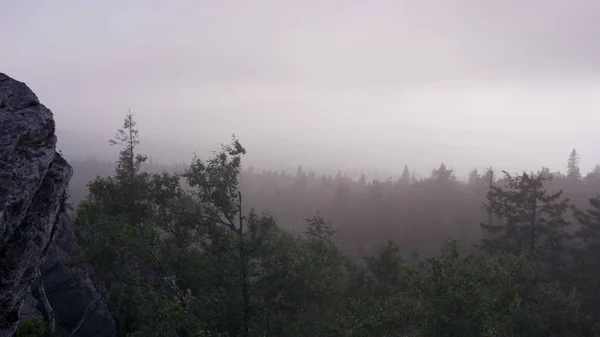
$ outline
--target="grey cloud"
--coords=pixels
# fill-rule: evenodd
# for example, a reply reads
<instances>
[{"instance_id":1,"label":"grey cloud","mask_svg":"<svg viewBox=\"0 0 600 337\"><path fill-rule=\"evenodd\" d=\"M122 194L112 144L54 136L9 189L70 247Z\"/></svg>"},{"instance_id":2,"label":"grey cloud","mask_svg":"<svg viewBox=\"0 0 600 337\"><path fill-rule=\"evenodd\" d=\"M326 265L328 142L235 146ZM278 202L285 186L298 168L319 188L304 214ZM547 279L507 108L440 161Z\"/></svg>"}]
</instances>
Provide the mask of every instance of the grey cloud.
<instances>
[{"instance_id":1,"label":"grey cloud","mask_svg":"<svg viewBox=\"0 0 600 337\"><path fill-rule=\"evenodd\" d=\"M0 64L3 72L27 82L55 112L59 127L111 135L129 106L139 113L140 123L151 134L165 134L169 130L177 130L177 137L201 144L211 137L222 141L235 131L259 151L278 153L284 148L305 144L304 155L353 148L356 154L351 161L364 163L376 157L390 158L400 167L406 163L421 161L424 168L440 161L471 156L458 151L478 153L479 162L510 161L520 168L521 154L543 144L562 153L575 146L600 142L591 126L600 122L594 113L600 107L595 95L600 73L600 23L600 2L596 0L412 0L288 0L226 0L130 1L10 0L0 4ZM531 140L527 128L542 119L546 126ZM556 133L572 135L572 144L557 144ZM581 152L593 153L592 144ZM563 165L559 157L552 165Z\"/></svg>"},{"instance_id":2,"label":"grey cloud","mask_svg":"<svg viewBox=\"0 0 600 337\"><path fill-rule=\"evenodd\" d=\"M142 84L155 79L178 81L183 78L199 78L208 82L297 81L311 83L377 83L396 84L448 80L526 79L530 77L595 77L600 69L600 51L596 41L600 41L600 25L596 23L600 8L600 2L591 0L506 1L446 0L402 1L277 1L273 0L243 1L183 1L163 2L153 1L94 1L78 3L63 1L28 6L26 1L18 2L22 7L2 12L2 38L21 45L25 62L35 48L45 47L46 60L39 60L33 69L56 65L83 71L93 65L100 79L120 74L126 86L129 78ZM27 20L14 22L16 16Z\"/></svg>"}]
</instances>

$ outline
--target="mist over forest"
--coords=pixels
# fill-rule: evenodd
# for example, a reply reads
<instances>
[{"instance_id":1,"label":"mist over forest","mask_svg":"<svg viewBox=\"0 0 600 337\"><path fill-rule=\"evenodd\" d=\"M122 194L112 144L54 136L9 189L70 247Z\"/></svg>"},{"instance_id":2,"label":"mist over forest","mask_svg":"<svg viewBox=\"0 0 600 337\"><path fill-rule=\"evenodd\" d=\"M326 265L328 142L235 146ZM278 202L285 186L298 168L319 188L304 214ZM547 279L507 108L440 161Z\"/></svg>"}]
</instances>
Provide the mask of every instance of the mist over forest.
<instances>
[{"instance_id":1,"label":"mist over forest","mask_svg":"<svg viewBox=\"0 0 600 337\"><path fill-rule=\"evenodd\" d=\"M0 112L16 119L15 105L52 110L52 130L37 131L57 136L57 159L65 158L63 177L73 169L67 193L56 197L56 229L46 233L54 248L40 249L47 268L13 268L12 275L32 277L24 307L0 317L12 328L20 315L16 337L139 337L143 336L212 337L335 337L446 336L499 337L600 336L600 97L600 0L477 1L473 0L378 0L370 1L278 0L80 1L21 1L0 4L0 29L2 80L10 95L0 96ZM3 103L26 91L6 75L24 82L40 98L11 105ZM18 129L15 145L0 144L24 158L33 152ZM0 246L0 259L12 253ZM30 233L32 246L40 239Z\"/></svg>"},{"instance_id":2,"label":"mist over forest","mask_svg":"<svg viewBox=\"0 0 600 337\"><path fill-rule=\"evenodd\" d=\"M495 182L504 178L503 167L472 168L465 177L458 177L449 164L441 163L427 172L416 172L407 165L398 172L384 169L370 174L360 172L331 169L319 172L298 164L292 170L261 168L246 164L242 165L239 188L245 198L246 207L273 214L281 226L291 230L302 231L305 221L317 211L331 221L337 230L336 240L352 254L359 256L372 254L385 241L389 239L399 244L404 255L411 255L415 250L428 255L438 253L446 239L456 239L467 249L481 240L482 234L480 223L485 222L488 216L484 208L489 187L489 173L493 172ZM583 172L576 178L568 170L570 152L563 156L564 166L563 170L551 171L543 165L532 173L549 175L553 178L546 185L549 191L562 191L576 206L585 207L588 199L595 196L600 190L600 165L596 165L588 172ZM87 197L87 184L99 176L107 176L114 172L116 165L115 160L90 156L69 159L75 171L70 184L71 203L76 206ZM158 158L151 158L141 166L141 170L153 173L170 172L182 172L193 158L190 154L189 160L176 164L166 165ZM579 173L580 155L573 149ZM514 172L506 171L512 175L528 171L521 170Z\"/></svg>"},{"instance_id":3,"label":"mist over forest","mask_svg":"<svg viewBox=\"0 0 600 337\"><path fill-rule=\"evenodd\" d=\"M70 160L75 172L70 184L69 202L78 213L84 251L103 274L124 266L118 261L103 262L105 253L120 257L123 247L110 240L134 245L135 236L98 218L102 212L115 212L115 221L128 212L156 207L157 221L147 215L154 225L140 225L140 231L155 230L155 243L147 244L142 233L142 248L165 250L163 258L176 258L198 243L184 238L200 229L209 240L197 251L211 261L224 249L233 249L220 237L232 230L240 245L233 257L258 264L242 265L240 326L188 317L180 319L203 331L221 331L232 335L250 336L252 325L267 333L303 335L387 335L390 331L404 335L408 330L423 334L481 336L490 328L490 336L526 335L543 336L551 335L592 336L597 334L593 268L597 236L600 229L600 164L588 172L581 172L580 156L574 148L565 157L564 171L552 171L543 166L537 171L511 173L500 169L470 170L467 179L458 179L451 168L442 163L422 178L406 165L398 176L381 179L361 175L355 179L339 169L335 174L317 173L300 165L293 171L261 169L242 164L246 150L236 138L203 159L197 155L181 165L160 165L136 151L140 138L133 114L128 114L123 125L110 143L122 148L117 161L91 157ZM326 282L320 286L339 288L304 290L299 293L327 291L335 307L309 302L308 306L317 305L316 315L326 315L318 319L307 312L293 314L293 318L276 317L263 321L271 312L252 309L252 301L272 301L287 306L270 297L268 280L293 271L285 268L263 265L287 250L270 246L287 235L299 235L299 245L308 249L297 263L325 263L316 269L319 278L302 282ZM448 310L455 315L452 324L436 315L430 318L431 311ZM379 315L369 316L362 311L368 305L387 306ZM121 325L141 319L115 316L118 329L132 329ZM124 196L145 191L127 208L123 209ZM177 203L202 210L196 216L177 209ZM154 331L169 321L160 320L136 331ZM229 283L228 272L204 275L206 283L214 276ZM217 307L232 299L229 294L210 299ZM416 305L431 305L413 316L399 310L416 310L411 301ZM292 296L294 291L281 283L278 296ZM313 274L309 266L298 269L300 280ZM512 313L490 321L484 317L506 310ZM465 290L475 290L474 297L457 296L452 293ZM466 318L481 306L486 308L482 317ZM506 301L525 301L511 310L502 302ZM130 305L127 299L109 299L115 305ZM186 281L172 285L176 297ZM308 328L299 323L305 318L316 325ZM204 218L208 223L190 227L189 220L202 222ZM264 268L274 268L283 274L270 275ZM196 311L214 315L212 309L200 307ZM258 297L245 292L250 290L267 292ZM151 252L149 257L161 266L161 259ZM213 319L228 321L230 313ZM453 311L453 306L462 306L465 313ZM571 309L564 321L555 321ZM247 233L242 230L247 213ZM213 233L215 225L226 231ZM229 286L210 289L231 290ZM299 299L290 299L293 307Z\"/></svg>"}]
</instances>

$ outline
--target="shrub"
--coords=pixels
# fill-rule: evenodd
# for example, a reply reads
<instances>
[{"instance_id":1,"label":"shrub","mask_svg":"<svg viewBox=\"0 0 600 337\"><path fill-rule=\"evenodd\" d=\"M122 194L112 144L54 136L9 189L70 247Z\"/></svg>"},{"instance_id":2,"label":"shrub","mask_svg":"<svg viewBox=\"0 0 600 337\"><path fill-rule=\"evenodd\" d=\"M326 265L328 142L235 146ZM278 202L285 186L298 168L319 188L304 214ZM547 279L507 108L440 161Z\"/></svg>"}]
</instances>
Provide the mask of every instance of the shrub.
<instances>
[{"instance_id":1,"label":"shrub","mask_svg":"<svg viewBox=\"0 0 600 337\"><path fill-rule=\"evenodd\" d=\"M15 334L16 337L43 337L46 332L46 327L45 323L41 320L33 318L21 320Z\"/></svg>"}]
</instances>

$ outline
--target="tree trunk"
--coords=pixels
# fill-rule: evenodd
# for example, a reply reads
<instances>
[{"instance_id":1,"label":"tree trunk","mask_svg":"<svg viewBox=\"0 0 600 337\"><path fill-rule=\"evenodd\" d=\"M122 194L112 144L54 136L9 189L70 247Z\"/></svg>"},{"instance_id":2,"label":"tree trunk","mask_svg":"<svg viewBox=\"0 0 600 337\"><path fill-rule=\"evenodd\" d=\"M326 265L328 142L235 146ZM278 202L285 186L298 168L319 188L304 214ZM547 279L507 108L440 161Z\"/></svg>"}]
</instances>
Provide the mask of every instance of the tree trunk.
<instances>
[{"instance_id":1,"label":"tree trunk","mask_svg":"<svg viewBox=\"0 0 600 337\"><path fill-rule=\"evenodd\" d=\"M493 184L494 180L494 173L490 167L489 172L489 190L487 191L492 191ZM493 216L493 212L491 207L488 207L487 211L488 215L488 224L491 228L492 224Z\"/></svg>"},{"instance_id":2,"label":"tree trunk","mask_svg":"<svg viewBox=\"0 0 600 337\"><path fill-rule=\"evenodd\" d=\"M531 197L531 211L530 236L530 244L529 251L531 258L533 258L535 253L536 226L537 208L537 185L535 185L533 190L533 194Z\"/></svg>"},{"instance_id":3,"label":"tree trunk","mask_svg":"<svg viewBox=\"0 0 600 337\"><path fill-rule=\"evenodd\" d=\"M245 337L251 337L250 298L249 286L247 276L247 258L244 244L243 231L243 221L242 196L240 192L238 192L239 200L239 229L238 233L239 241L239 250L241 266L240 270L241 288L241 293L243 309L242 336Z\"/></svg>"},{"instance_id":4,"label":"tree trunk","mask_svg":"<svg viewBox=\"0 0 600 337\"><path fill-rule=\"evenodd\" d=\"M38 289L39 295L42 301L44 309L48 318L48 322L49 336L55 336L55 314L53 309L47 297L39 268L36 268L36 276L38 280Z\"/></svg>"}]
</instances>

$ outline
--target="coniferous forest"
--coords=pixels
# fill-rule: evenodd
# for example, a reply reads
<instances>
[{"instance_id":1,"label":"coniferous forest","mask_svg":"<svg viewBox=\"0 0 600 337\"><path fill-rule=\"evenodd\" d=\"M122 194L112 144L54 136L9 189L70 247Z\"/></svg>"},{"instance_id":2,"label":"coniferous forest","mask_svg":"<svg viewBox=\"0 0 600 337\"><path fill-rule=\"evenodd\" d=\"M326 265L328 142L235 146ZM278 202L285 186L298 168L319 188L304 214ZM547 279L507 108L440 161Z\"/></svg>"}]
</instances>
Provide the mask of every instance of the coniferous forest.
<instances>
[{"instance_id":1,"label":"coniferous forest","mask_svg":"<svg viewBox=\"0 0 600 337\"><path fill-rule=\"evenodd\" d=\"M427 178L417 179L407 166L398 179L381 180L351 179L341 173L335 176L320 176L301 167L295 172L257 172L243 163L246 150L235 137L209 158L194 158L187 167L165 168L149 164L143 153L138 152L139 137L134 118L130 113L110 144L122 147L117 162L71 161L76 172L71 182L71 205L76 215L77 239L83 249L77 260L93 265L120 336L538 336L594 336L600 334L600 258L600 165L588 173L580 172L577 150L565 155L565 174L542 168L537 172L505 172L495 167L483 172L473 170L466 181L458 180L451 169L441 163Z\"/></svg>"}]
</instances>

